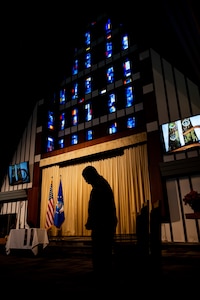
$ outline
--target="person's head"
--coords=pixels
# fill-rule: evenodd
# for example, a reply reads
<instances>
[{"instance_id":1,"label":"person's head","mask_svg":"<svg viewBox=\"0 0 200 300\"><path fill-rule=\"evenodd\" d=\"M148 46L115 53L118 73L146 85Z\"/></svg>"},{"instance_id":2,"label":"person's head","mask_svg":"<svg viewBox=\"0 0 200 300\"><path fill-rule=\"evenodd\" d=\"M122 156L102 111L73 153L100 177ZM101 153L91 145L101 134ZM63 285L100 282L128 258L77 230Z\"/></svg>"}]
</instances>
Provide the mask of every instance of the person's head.
<instances>
[{"instance_id":1,"label":"person's head","mask_svg":"<svg viewBox=\"0 0 200 300\"><path fill-rule=\"evenodd\" d=\"M86 182L90 184L94 183L99 175L96 169L92 166L88 166L84 168L82 172L82 175Z\"/></svg>"}]
</instances>

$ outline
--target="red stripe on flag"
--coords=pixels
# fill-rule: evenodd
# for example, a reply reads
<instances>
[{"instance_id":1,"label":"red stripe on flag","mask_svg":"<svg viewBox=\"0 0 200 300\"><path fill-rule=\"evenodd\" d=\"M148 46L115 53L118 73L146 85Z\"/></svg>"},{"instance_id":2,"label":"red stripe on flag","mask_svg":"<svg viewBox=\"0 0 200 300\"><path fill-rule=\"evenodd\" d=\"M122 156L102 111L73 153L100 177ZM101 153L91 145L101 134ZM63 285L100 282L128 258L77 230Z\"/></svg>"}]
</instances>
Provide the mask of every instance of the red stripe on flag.
<instances>
[{"instance_id":1,"label":"red stripe on flag","mask_svg":"<svg viewBox=\"0 0 200 300\"><path fill-rule=\"evenodd\" d=\"M53 185L51 180L51 182L49 194L48 204L47 208L46 217L45 228L47 228L47 229L51 227L54 223L54 204L53 189Z\"/></svg>"}]
</instances>

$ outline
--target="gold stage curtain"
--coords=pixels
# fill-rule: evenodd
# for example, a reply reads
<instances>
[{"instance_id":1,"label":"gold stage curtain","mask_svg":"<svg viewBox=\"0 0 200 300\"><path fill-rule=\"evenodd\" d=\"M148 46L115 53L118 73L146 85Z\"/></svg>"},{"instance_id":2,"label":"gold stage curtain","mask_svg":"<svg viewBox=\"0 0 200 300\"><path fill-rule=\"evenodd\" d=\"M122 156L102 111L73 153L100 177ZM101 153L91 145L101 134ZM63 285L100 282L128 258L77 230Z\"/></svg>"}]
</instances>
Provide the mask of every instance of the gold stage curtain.
<instances>
[{"instance_id":1,"label":"gold stage curtain","mask_svg":"<svg viewBox=\"0 0 200 300\"><path fill-rule=\"evenodd\" d=\"M88 163L84 163L62 167L57 166L48 167L42 170L41 208L40 215L40 225L43 229L45 222L46 214L51 180L53 180L53 192L55 204L56 204L60 177L62 181L64 206L65 220L60 229L58 229L53 225L50 232L51 236L90 236L90 231L86 230L85 226L87 215L88 202L91 189L91 186L86 183L82 176L82 170L88 165L92 165L97 169L99 173L107 179L111 186L114 193L118 219L117 234L136 234L136 217L142 206L148 199L151 204L150 188L148 167L147 144L126 148L123 155L96 161Z\"/></svg>"}]
</instances>

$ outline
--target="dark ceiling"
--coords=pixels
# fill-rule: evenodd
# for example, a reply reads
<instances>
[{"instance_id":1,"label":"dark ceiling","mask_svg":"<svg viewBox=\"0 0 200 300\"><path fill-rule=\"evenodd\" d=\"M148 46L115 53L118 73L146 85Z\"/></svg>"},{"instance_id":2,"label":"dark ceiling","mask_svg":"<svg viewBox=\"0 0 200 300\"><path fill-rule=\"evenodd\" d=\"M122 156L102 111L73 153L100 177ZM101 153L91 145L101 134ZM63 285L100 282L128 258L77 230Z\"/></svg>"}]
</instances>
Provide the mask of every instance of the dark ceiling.
<instances>
[{"instance_id":1,"label":"dark ceiling","mask_svg":"<svg viewBox=\"0 0 200 300\"><path fill-rule=\"evenodd\" d=\"M108 1L95 1L91 4L85 2L78 6L76 2L68 8L67 3L59 4L54 3L46 5L29 2L20 7L19 3L10 5L6 4L3 13L4 21L1 39L1 73L2 82L0 126L1 141L0 154L0 180L6 171L21 135L36 102L50 93L58 86L71 69L71 62L74 48L78 46L80 38L88 23L92 21L103 12L108 12L114 19L127 24L131 33L135 35L137 41L153 48L158 51L170 61L179 67L181 71L186 72L190 78L200 85L200 18L196 1L186 0L171 1L167 0L153 1L141 0L132 4L130 9L127 1L119 7L116 5L108 7Z\"/></svg>"}]
</instances>

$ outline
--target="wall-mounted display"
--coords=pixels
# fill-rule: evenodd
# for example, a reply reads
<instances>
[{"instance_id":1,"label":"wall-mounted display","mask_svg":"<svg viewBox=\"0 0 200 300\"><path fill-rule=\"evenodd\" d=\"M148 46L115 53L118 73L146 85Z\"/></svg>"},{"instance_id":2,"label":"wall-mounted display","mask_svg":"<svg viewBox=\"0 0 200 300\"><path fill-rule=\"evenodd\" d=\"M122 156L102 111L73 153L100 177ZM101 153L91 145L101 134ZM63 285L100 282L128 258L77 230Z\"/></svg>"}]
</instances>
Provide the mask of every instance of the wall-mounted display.
<instances>
[{"instance_id":1,"label":"wall-mounted display","mask_svg":"<svg viewBox=\"0 0 200 300\"><path fill-rule=\"evenodd\" d=\"M161 125L161 129L162 141L165 154L166 153L181 151L194 147L200 147L200 115L195 115L197 116L193 116L186 118L163 124Z\"/></svg>"},{"instance_id":2,"label":"wall-mounted display","mask_svg":"<svg viewBox=\"0 0 200 300\"><path fill-rule=\"evenodd\" d=\"M9 183L10 185L14 185L28 183L30 182L30 178L29 163L28 161L26 161L16 164L10 165L8 171Z\"/></svg>"}]
</instances>

